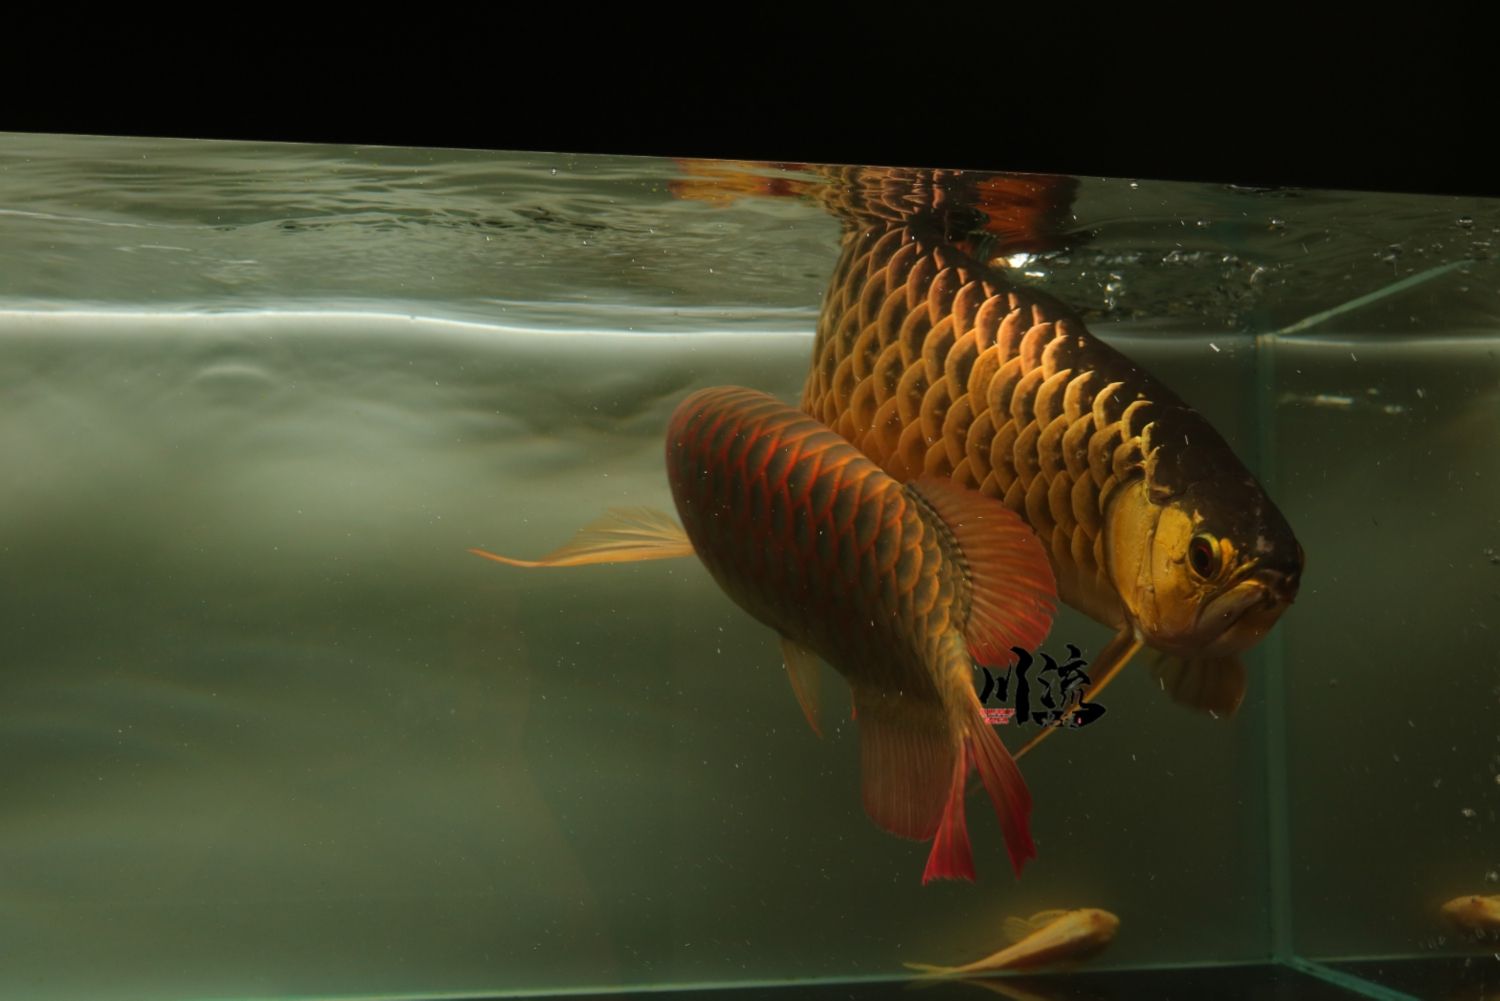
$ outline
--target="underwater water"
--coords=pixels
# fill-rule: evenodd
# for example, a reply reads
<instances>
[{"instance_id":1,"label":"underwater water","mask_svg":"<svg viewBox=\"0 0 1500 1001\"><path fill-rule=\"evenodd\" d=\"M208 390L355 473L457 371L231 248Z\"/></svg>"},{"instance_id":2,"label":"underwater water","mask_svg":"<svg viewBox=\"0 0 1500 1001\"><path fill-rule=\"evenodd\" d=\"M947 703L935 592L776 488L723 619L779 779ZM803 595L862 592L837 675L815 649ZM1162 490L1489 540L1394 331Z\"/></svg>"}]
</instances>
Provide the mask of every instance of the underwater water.
<instances>
[{"instance_id":1,"label":"underwater water","mask_svg":"<svg viewBox=\"0 0 1500 1001\"><path fill-rule=\"evenodd\" d=\"M1050 293L1204 414L1262 480L1308 554L1297 602L1250 655L1248 695L1231 720L1184 710L1137 664L1108 689L1098 725L1058 734L1023 761L1039 857L1013 878L993 813L969 797L978 881L921 885L926 846L879 831L861 808L859 742L841 680L825 668L824 740L809 731L787 682L776 637L726 598L697 560L523 571L474 558L468 547L534 558L612 505L673 509L661 457L668 415L696 387L735 383L798 401L841 232L837 218L765 179L833 183L793 168L560 155L0 135L0 715L0 996L41 999L491 996L751 985L902 985L907 961L959 964L1000 948L1002 920L1054 908L1101 907L1120 916L1120 933L1080 978L1032 979L1026 997L1164 996L1140 977L1224 969L1180 996L1280 996L1467 997L1500 990L1500 944L1455 932L1438 914L1444 900L1500 893L1500 211L1495 201L1080 178L1056 246L1007 256L1015 281ZM1113 631L1064 606L1045 647L1098 653Z\"/></svg>"}]
</instances>

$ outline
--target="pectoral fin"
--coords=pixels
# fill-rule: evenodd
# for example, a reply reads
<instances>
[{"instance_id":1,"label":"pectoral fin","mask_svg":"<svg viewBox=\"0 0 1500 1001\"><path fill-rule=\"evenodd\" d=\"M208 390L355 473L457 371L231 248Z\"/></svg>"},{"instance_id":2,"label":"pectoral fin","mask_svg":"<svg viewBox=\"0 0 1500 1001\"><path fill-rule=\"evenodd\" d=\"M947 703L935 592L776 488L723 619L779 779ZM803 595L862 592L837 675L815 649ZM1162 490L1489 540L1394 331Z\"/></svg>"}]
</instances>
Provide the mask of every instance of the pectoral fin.
<instances>
[{"instance_id":1,"label":"pectoral fin","mask_svg":"<svg viewBox=\"0 0 1500 1001\"><path fill-rule=\"evenodd\" d=\"M674 558L693 555L694 549L682 528L671 516L650 508L615 508L580 529L568 543L535 561L521 560L502 556L472 547L469 552L493 561L524 568L561 567Z\"/></svg>"},{"instance_id":2,"label":"pectoral fin","mask_svg":"<svg viewBox=\"0 0 1500 1001\"><path fill-rule=\"evenodd\" d=\"M810 650L782 635L781 646L790 682L799 705L814 733L819 737L823 736L819 723L819 660Z\"/></svg>"},{"instance_id":3,"label":"pectoral fin","mask_svg":"<svg viewBox=\"0 0 1500 1001\"><path fill-rule=\"evenodd\" d=\"M1186 659L1158 653L1151 664L1152 675L1173 700L1182 705L1218 716L1232 716L1242 703L1247 685L1246 669L1236 656L1208 659Z\"/></svg>"},{"instance_id":4,"label":"pectoral fin","mask_svg":"<svg viewBox=\"0 0 1500 1001\"><path fill-rule=\"evenodd\" d=\"M1142 640L1131 625L1126 625L1105 647L1090 664L1091 685L1082 697L1082 701L1092 701L1119 673L1141 647ZM1017 751L1014 756L1019 759L1054 732L1059 727L1050 726L1043 729Z\"/></svg>"}]
</instances>

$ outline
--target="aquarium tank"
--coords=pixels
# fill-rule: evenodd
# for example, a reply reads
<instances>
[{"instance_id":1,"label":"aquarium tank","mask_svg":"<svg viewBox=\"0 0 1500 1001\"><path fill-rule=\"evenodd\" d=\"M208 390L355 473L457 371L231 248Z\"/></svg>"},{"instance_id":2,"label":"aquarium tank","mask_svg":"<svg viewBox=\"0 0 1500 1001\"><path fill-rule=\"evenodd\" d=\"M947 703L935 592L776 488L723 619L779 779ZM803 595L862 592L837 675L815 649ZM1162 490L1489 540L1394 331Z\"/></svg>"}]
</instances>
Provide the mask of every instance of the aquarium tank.
<instances>
[{"instance_id":1,"label":"aquarium tank","mask_svg":"<svg viewBox=\"0 0 1500 1001\"><path fill-rule=\"evenodd\" d=\"M1003 173L616 157L594 155L0 134L0 996L53 999L481 998L630 993L790 997L951 997L1478 998L1500 994L1500 209L1497 200ZM926 530L950 656L881 689L873 665L916 627L836 575L822 584L804 545L754 476L820 485L833 468L723 467L717 538L777 580L754 615L683 529L668 427L684 398L714 385L768 393L789 428L814 420ZM1008 615L971 530L924 499L963 493L1050 560L1058 596L1020 708L1021 664L960 656L986 600ZM931 710L942 783L901 785L875 734ZM522 567L479 556L541 562L596 518L647 509L656 530L583 541L584 565ZM930 851L965 802L975 879L923 879ZM897 624L882 645L828 625L832 605ZM993 791L995 737L1016 759L1032 806ZM834 539L881 547L894 522L856 517ZM893 602L918 585L891 562L872 585ZM1069 929L1083 908L1112 914L1111 935Z\"/></svg>"}]
</instances>

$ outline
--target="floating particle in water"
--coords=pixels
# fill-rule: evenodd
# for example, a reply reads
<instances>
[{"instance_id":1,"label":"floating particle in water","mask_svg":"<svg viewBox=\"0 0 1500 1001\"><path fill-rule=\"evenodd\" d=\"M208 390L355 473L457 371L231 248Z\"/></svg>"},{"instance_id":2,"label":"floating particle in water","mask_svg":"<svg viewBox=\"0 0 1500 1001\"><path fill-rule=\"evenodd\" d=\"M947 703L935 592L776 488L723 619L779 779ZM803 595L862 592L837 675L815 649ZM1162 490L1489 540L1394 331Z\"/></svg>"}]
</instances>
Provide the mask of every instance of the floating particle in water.
<instances>
[{"instance_id":1,"label":"floating particle in water","mask_svg":"<svg viewBox=\"0 0 1500 1001\"><path fill-rule=\"evenodd\" d=\"M1486 882L1493 883L1500 883L1500 870L1492 869L1486 873L1484 878Z\"/></svg>"},{"instance_id":2,"label":"floating particle in water","mask_svg":"<svg viewBox=\"0 0 1500 1001\"><path fill-rule=\"evenodd\" d=\"M1268 228L1273 232L1283 231L1286 227L1285 219L1274 217L1269 220Z\"/></svg>"},{"instance_id":3,"label":"floating particle in water","mask_svg":"<svg viewBox=\"0 0 1500 1001\"><path fill-rule=\"evenodd\" d=\"M1108 279L1104 286L1106 308L1113 309L1117 307L1119 298L1127 289L1123 278L1120 274L1112 272L1108 274Z\"/></svg>"},{"instance_id":4,"label":"floating particle in water","mask_svg":"<svg viewBox=\"0 0 1500 1001\"><path fill-rule=\"evenodd\" d=\"M1460 811L1462 816L1466 819L1473 819L1477 816L1477 812L1473 808L1465 807Z\"/></svg>"},{"instance_id":5,"label":"floating particle in water","mask_svg":"<svg viewBox=\"0 0 1500 1001\"><path fill-rule=\"evenodd\" d=\"M1500 565L1500 555L1494 547L1486 547L1482 552L1491 565Z\"/></svg>"},{"instance_id":6,"label":"floating particle in water","mask_svg":"<svg viewBox=\"0 0 1500 1001\"><path fill-rule=\"evenodd\" d=\"M1216 353L1220 353L1221 349L1213 342L1209 342L1210 348Z\"/></svg>"},{"instance_id":7,"label":"floating particle in water","mask_svg":"<svg viewBox=\"0 0 1500 1001\"><path fill-rule=\"evenodd\" d=\"M1466 229L1472 229L1474 222L1473 217L1465 215L1457 218L1456 224L1459 228Z\"/></svg>"},{"instance_id":8,"label":"floating particle in water","mask_svg":"<svg viewBox=\"0 0 1500 1001\"><path fill-rule=\"evenodd\" d=\"M1354 406L1355 398L1351 396L1320 393L1307 398L1308 403L1315 406L1344 409Z\"/></svg>"},{"instance_id":9,"label":"floating particle in water","mask_svg":"<svg viewBox=\"0 0 1500 1001\"><path fill-rule=\"evenodd\" d=\"M1419 399L1425 399L1425 389L1421 387L1417 387L1416 394Z\"/></svg>"}]
</instances>

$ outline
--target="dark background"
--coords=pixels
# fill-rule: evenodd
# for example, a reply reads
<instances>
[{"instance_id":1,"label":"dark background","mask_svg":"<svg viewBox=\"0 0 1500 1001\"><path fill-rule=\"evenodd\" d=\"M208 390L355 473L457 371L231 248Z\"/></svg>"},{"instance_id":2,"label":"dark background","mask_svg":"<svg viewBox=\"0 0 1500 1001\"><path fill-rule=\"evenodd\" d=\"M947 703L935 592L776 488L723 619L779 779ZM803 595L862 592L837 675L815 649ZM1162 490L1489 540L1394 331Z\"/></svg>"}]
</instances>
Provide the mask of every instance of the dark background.
<instances>
[{"instance_id":1,"label":"dark background","mask_svg":"<svg viewBox=\"0 0 1500 1001\"><path fill-rule=\"evenodd\" d=\"M1174 15L1118 7L1111 17L1071 6L909 5L898 15L849 11L847 24L814 25L808 13L722 5L683 14L668 7L630 7L610 16L573 6L467 24L410 20L368 36L342 31L332 39L301 23L237 25L228 37L171 46L167 55L141 52L137 37L13 87L0 110L0 130L62 132L960 167L1233 183L1500 196L1500 174L1493 162L1493 53L1483 52L1480 27L1413 6L1396 16L1312 26L1305 11L1229 5Z\"/></svg>"}]
</instances>

